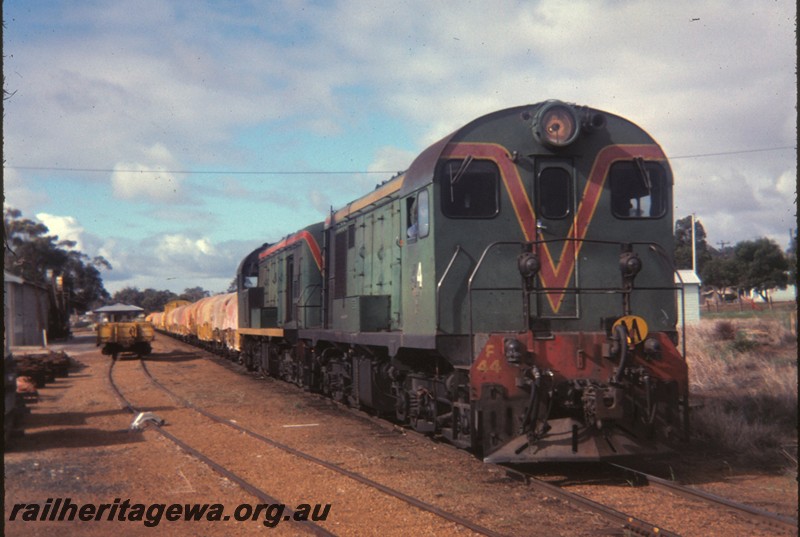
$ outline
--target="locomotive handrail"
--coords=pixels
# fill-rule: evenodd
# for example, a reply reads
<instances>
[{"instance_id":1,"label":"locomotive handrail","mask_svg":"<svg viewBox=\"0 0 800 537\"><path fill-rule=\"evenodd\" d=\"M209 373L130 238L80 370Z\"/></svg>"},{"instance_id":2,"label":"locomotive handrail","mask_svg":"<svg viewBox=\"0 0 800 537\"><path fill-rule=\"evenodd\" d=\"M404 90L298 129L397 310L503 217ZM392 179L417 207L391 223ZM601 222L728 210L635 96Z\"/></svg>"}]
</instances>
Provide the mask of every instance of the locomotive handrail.
<instances>
[{"instance_id":1,"label":"locomotive handrail","mask_svg":"<svg viewBox=\"0 0 800 537\"><path fill-rule=\"evenodd\" d=\"M599 244L629 244L633 246L647 246L658 255L660 259L666 263L667 267L680 282L680 286L675 285L672 289L680 291L681 295L681 346L682 356L686 359L686 328L685 305L685 283L679 272L663 247L659 243L650 241L612 241L608 240L565 237L566 238L546 239L533 241L532 244L538 244L560 242L581 242ZM656 288L636 287L636 289L643 290L668 290L666 289ZM547 288L550 289L559 290L554 288Z\"/></svg>"},{"instance_id":2,"label":"locomotive handrail","mask_svg":"<svg viewBox=\"0 0 800 537\"><path fill-rule=\"evenodd\" d=\"M598 244L617 245L628 244L632 246L647 246L669 264L668 268L678 277L681 285L665 286L636 286L635 290L664 291L672 290L681 292L681 340L682 356L686 358L685 285L680 274L676 269L660 244L650 241L618 241L565 237L565 238L537 240L527 244L536 244L560 242L580 242ZM471 349L471 362L475 360L472 292L489 290L510 291L521 289L520 287L505 288L491 287L473 287L474 280L490 250L497 246L506 245L518 245L523 246L527 243L517 241L496 241L486 246L468 280L467 292L469 323L469 337ZM539 295L560 292L579 294L583 293L590 294L621 294L628 291L622 288L600 287L596 288L576 287L547 287L534 289L530 292ZM437 329L438 327L439 303L439 288L459 252L458 246L437 287Z\"/></svg>"},{"instance_id":3,"label":"locomotive handrail","mask_svg":"<svg viewBox=\"0 0 800 537\"><path fill-rule=\"evenodd\" d=\"M440 292L444 281L448 275L458 255L463 249L460 245L456 245L455 250L443 274L437 283L436 294L436 325L437 333L440 329Z\"/></svg>"},{"instance_id":4,"label":"locomotive handrail","mask_svg":"<svg viewBox=\"0 0 800 537\"><path fill-rule=\"evenodd\" d=\"M298 324L300 320L300 310L308 308L323 308L322 300L320 300L320 304L316 305L307 305L307 302L313 297L313 290L318 289L322 290L322 286L319 284L312 284L304 287L295 303L294 303L296 311L295 312ZM305 301L301 300L305 295L307 290L311 290L308 295ZM306 324L306 319L303 319L303 328L307 328Z\"/></svg>"},{"instance_id":5,"label":"locomotive handrail","mask_svg":"<svg viewBox=\"0 0 800 537\"><path fill-rule=\"evenodd\" d=\"M496 241L489 244L484 250L469 278L467 287L469 332L469 338L471 350L471 364L475 359L475 353L472 304L472 285L475 277L482 265L489 251L496 246L505 245L518 245L523 246L523 243L519 241Z\"/></svg>"}]
</instances>

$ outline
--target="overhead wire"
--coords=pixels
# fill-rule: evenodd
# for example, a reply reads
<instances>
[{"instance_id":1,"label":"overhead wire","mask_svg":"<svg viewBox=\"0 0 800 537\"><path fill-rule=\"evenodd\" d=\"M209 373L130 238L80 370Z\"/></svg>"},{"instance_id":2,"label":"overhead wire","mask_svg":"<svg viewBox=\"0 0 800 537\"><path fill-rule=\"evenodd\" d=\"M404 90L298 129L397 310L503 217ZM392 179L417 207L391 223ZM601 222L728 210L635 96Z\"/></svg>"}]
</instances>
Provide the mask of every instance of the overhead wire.
<instances>
[{"instance_id":1,"label":"overhead wire","mask_svg":"<svg viewBox=\"0 0 800 537\"><path fill-rule=\"evenodd\" d=\"M44 166L13 166L3 165L4 169L39 171L49 171L95 173L113 173L168 174L225 175L345 175L396 174L397 170L263 170L250 171L230 170L183 170L149 169L145 170L133 169L87 168ZM780 146L774 147L698 154L671 156L670 160L723 156L792 149L796 150L796 146Z\"/></svg>"}]
</instances>

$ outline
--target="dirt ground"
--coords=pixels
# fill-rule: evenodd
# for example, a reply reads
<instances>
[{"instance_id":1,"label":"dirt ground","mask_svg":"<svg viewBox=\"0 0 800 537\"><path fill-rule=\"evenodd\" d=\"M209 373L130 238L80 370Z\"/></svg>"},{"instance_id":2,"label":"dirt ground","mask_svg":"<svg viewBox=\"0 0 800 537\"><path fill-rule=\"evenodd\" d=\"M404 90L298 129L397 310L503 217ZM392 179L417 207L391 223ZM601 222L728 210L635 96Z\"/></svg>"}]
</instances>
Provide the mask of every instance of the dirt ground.
<instances>
[{"instance_id":1,"label":"dirt ground","mask_svg":"<svg viewBox=\"0 0 800 537\"><path fill-rule=\"evenodd\" d=\"M485 465L465 451L355 415L324 400L282 383L241 374L241 369L159 335L146 362L151 373L172 390L201 407L287 445L346 468L505 535L611 535L616 530L600 518L507 478L501 470ZM38 504L42 510L60 499L80 506L108 504L106 512L120 513L127 500L131 516L137 503L149 509L154 505L219 504L227 516L260 501L151 430L129 432L132 415L114 398L107 376L109 358L100 354L90 334L78 334L73 340L52 347L65 350L76 363L68 376L44 387L24 419L25 435L11 439L4 456L5 484L5 535L138 535L155 531L145 524L146 518L123 521L114 516L88 521L41 521L30 504ZM474 535L470 530L441 519L324 469L253 440L228 427L214 425L153 388L142 373L136 360L121 360L115 367L114 380L133 404L166 420L166 430L202 451L292 508L304 504L331 504L329 515L320 525L336 535ZM705 460L689 456L677 471L695 476L694 482L707 490L783 514L796 516L797 487L795 470L739 471L715 459ZM623 511L636 501L640 516L686 535L714 535L718 530L750 535L771 534L735 520L720 520L711 532L707 521L692 522L692 508L682 500L656 495L619 484L585 491L618 504ZM155 530L173 535L247 535L267 531L279 535L303 535L309 532L288 520L267 528L264 515L256 520L169 521L163 512Z\"/></svg>"}]
</instances>

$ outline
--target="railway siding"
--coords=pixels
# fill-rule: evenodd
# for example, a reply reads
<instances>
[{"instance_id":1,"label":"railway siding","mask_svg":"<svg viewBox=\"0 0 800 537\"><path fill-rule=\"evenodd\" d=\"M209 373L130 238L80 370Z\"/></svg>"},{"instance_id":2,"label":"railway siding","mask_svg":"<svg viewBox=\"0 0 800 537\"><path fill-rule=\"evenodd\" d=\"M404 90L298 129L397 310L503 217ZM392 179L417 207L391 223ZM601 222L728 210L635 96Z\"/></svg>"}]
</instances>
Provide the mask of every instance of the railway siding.
<instances>
[{"instance_id":1,"label":"railway siding","mask_svg":"<svg viewBox=\"0 0 800 537\"><path fill-rule=\"evenodd\" d=\"M501 534L519 534L534 521L551 535L573 535L576 528L590 532L610 529L606 522L561 503L547 502L464 452L420 437L394 432L344 412L328 402L273 381L244 376L199 352L159 336L147 364L154 376L187 399L288 444L335 463L483 525ZM78 337L79 352L67 351L81 368L41 390L41 399L26 418L27 435L15 439L6 455L6 513L18 502L45 502L49 498L71 498L74 503L112 503L117 498L146 503L221 503L228 509L259 500L151 430L140 433L128 433L132 417L114 397L107 381L108 360L92 345L83 345ZM114 376L127 398L166 420L165 430L191 444L215 445L213 458L240 469L249 482L256 482L290 505L299 501L333 504L325 527L337 535L373 535L377 520L383 518L382 535L407 535L410 528L428 535L472 535L473 531L404 505L387 507L381 493L369 492L352 480L328 476L313 465L249 440L245 435L216 425L210 431L202 418L150 387L135 360L122 359ZM29 522L5 520L5 535L105 535L117 531L135 535L151 529L133 522ZM161 522L161 530L180 535L250 535L256 522ZM277 535L297 535L297 527L280 524L270 532ZM345 499L352 513L345 518Z\"/></svg>"}]
</instances>

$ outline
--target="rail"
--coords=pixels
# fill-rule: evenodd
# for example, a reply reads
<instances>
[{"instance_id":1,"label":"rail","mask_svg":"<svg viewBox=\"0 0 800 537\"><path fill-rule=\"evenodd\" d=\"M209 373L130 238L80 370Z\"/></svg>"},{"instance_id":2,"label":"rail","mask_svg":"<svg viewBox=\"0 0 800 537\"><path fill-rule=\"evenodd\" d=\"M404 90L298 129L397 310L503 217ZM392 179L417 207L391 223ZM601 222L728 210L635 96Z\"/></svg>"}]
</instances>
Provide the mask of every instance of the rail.
<instances>
[{"instance_id":1,"label":"rail","mask_svg":"<svg viewBox=\"0 0 800 537\"><path fill-rule=\"evenodd\" d=\"M679 537L679 534L673 532L632 516L616 510L608 506L594 501L537 478L529 474L503 466L500 466L508 476L516 479L534 487L547 494L558 497L578 506L597 513L607 520L621 525L625 535L629 534L656 537L660 536L667 537Z\"/></svg>"},{"instance_id":2,"label":"rail","mask_svg":"<svg viewBox=\"0 0 800 537\"><path fill-rule=\"evenodd\" d=\"M154 430L159 434L172 442L184 451L207 465L219 474L240 486L244 490L267 504L279 504L283 503L245 480L163 429L159 424L153 422ZM118 399L122 406L135 416L140 412L122 393L113 380L113 370L117 360L111 360L108 370L108 380L116 398ZM317 535L325 537L335 537L335 534L308 520L293 521L300 524ZM287 507L287 515L293 520L293 511ZM144 363L140 359L140 364Z\"/></svg>"},{"instance_id":3,"label":"rail","mask_svg":"<svg viewBox=\"0 0 800 537\"><path fill-rule=\"evenodd\" d=\"M766 524L772 527L791 531L797 534L798 519L781 515L760 509L713 494L696 488L683 485L636 470L632 468L613 463L608 463L613 467L617 468L625 472L633 474L639 478L644 480L651 486L665 490L688 499L699 500L721 506L734 511L753 521Z\"/></svg>"},{"instance_id":4,"label":"rail","mask_svg":"<svg viewBox=\"0 0 800 537\"><path fill-rule=\"evenodd\" d=\"M219 424L224 425L270 446L354 480L362 484L375 489L387 495L405 502L414 507L431 513L444 519L462 526L487 537L504 537L502 534L473 522L469 520L382 484L358 473L289 446L243 426L230 419L226 419L198 406L177 394L164 385L151 374L144 361L140 360L139 364L152 384L167 394L174 400L183 406L192 410Z\"/></svg>"}]
</instances>

